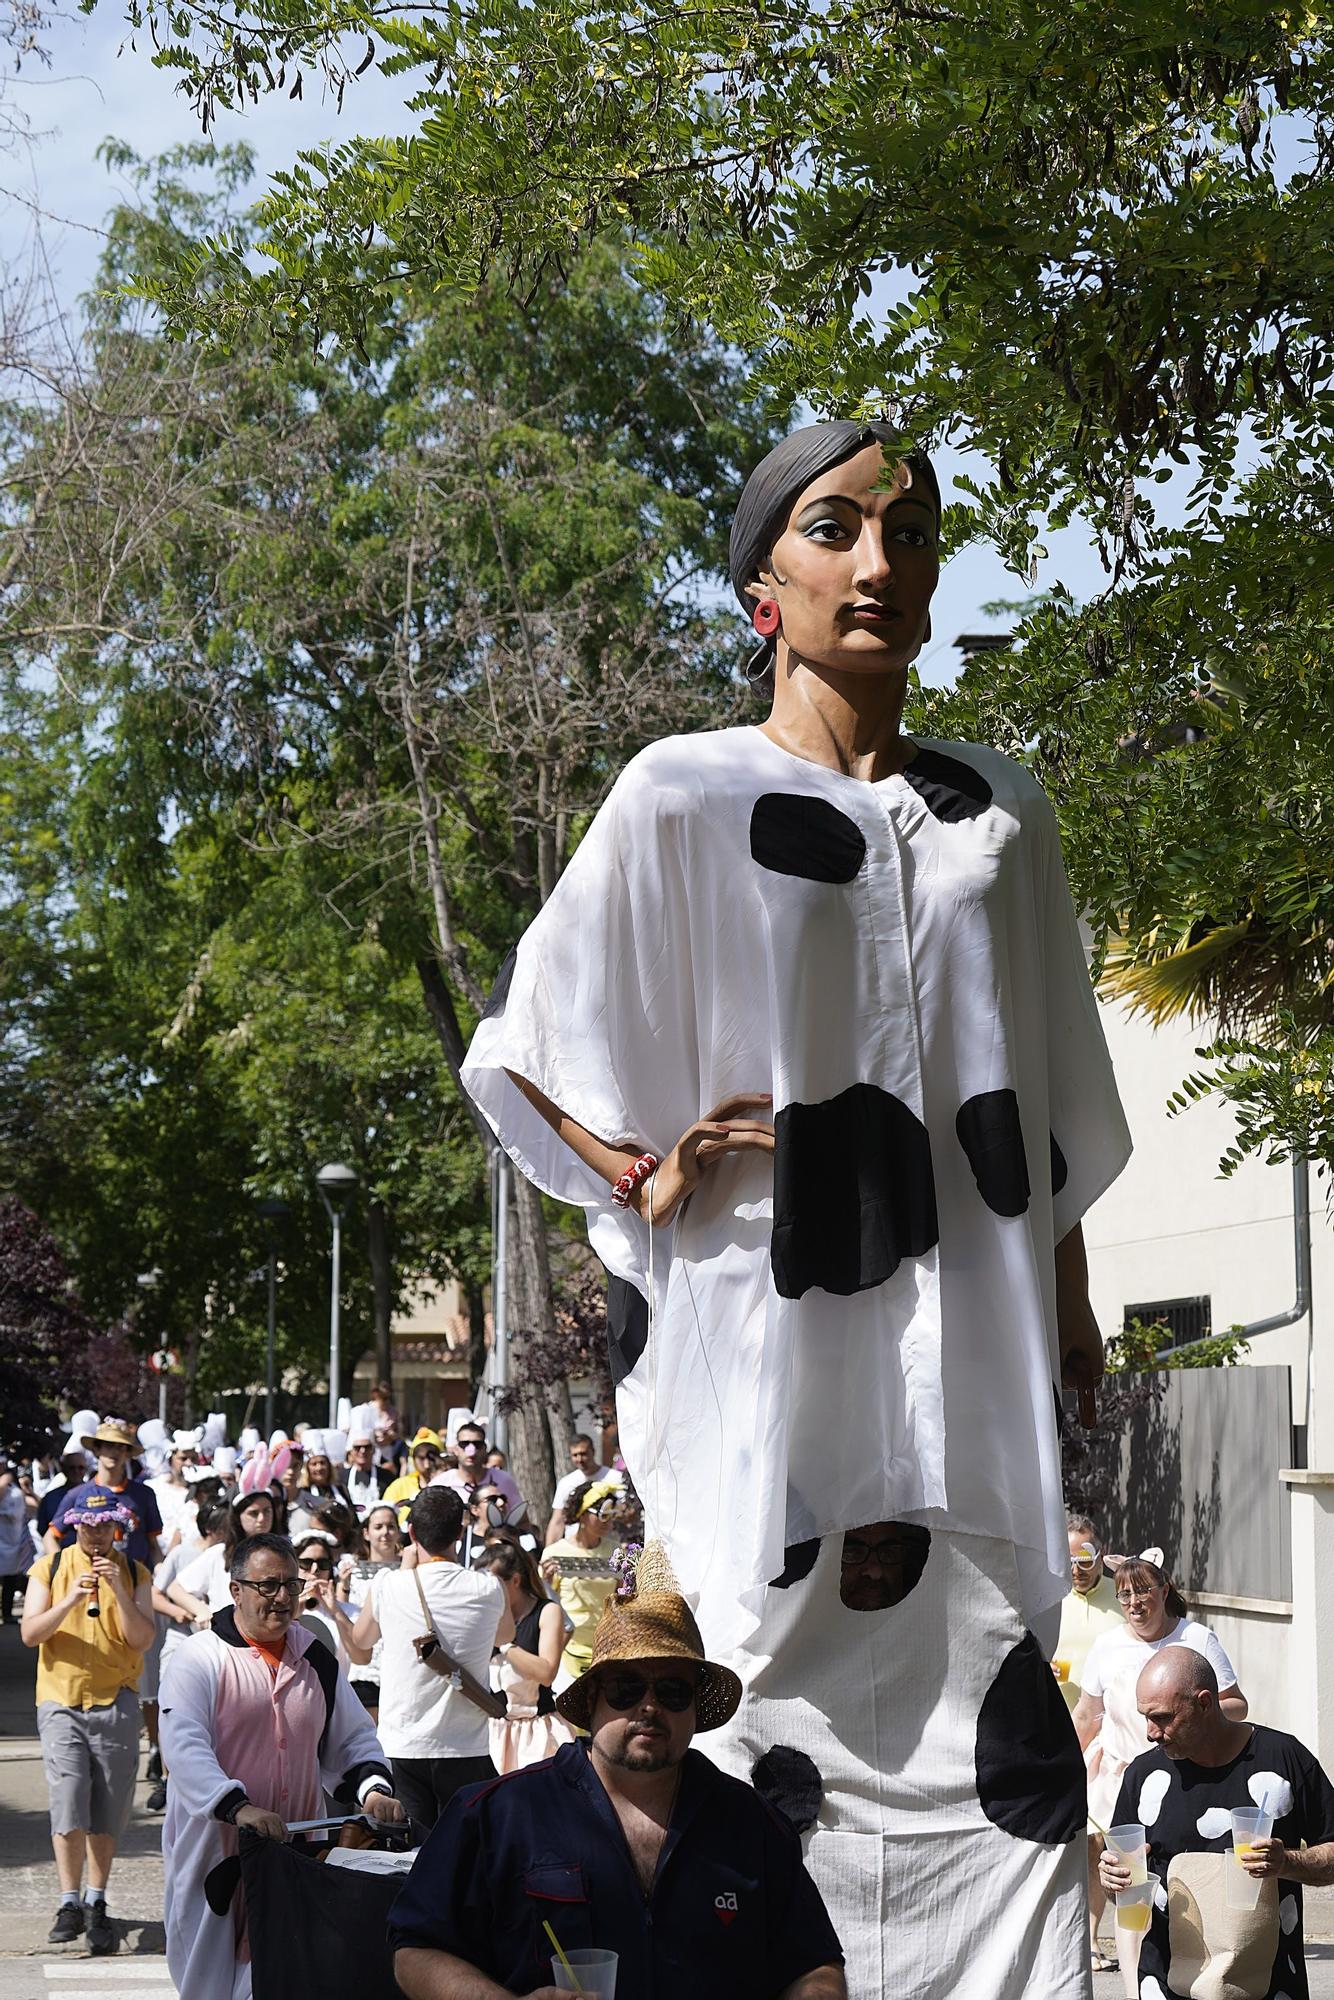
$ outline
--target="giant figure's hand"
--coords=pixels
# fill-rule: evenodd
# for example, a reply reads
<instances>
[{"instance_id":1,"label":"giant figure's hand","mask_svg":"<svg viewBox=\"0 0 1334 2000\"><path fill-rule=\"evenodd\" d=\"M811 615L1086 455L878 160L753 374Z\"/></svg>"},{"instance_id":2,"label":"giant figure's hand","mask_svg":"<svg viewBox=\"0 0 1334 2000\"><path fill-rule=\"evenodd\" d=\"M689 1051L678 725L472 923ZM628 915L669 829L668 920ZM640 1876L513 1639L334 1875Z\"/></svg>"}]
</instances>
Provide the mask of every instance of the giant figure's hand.
<instances>
[{"instance_id":1,"label":"giant figure's hand","mask_svg":"<svg viewBox=\"0 0 1334 2000\"><path fill-rule=\"evenodd\" d=\"M774 1124L748 1114L772 1107L772 1094L736 1094L722 1101L705 1118L692 1125L662 1161L652 1178L638 1190L638 1211L656 1224L668 1223L709 1170L721 1157L738 1152L774 1153Z\"/></svg>"}]
</instances>

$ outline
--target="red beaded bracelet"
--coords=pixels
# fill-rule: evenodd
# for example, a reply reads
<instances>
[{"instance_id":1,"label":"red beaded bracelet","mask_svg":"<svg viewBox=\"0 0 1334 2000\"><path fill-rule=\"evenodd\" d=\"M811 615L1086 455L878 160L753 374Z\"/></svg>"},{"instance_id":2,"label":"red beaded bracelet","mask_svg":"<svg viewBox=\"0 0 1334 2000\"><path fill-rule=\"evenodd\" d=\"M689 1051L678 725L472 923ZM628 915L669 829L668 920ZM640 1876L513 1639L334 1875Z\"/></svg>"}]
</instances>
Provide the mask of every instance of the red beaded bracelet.
<instances>
[{"instance_id":1,"label":"red beaded bracelet","mask_svg":"<svg viewBox=\"0 0 1334 2000\"><path fill-rule=\"evenodd\" d=\"M650 1153L644 1153L623 1173L612 1188L611 1197L613 1203L623 1208L629 1207L634 1193L659 1167L659 1159Z\"/></svg>"}]
</instances>

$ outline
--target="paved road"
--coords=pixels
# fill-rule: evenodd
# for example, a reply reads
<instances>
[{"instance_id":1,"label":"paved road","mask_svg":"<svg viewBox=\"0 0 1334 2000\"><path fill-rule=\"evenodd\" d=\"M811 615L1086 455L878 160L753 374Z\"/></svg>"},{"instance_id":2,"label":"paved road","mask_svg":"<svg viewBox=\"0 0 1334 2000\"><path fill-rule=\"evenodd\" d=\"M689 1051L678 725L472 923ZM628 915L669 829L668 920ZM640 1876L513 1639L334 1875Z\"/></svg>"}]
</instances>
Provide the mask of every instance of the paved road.
<instances>
[{"instance_id":1,"label":"paved road","mask_svg":"<svg viewBox=\"0 0 1334 2000\"><path fill-rule=\"evenodd\" d=\"M6 2000L173 2000L174 1992L164 1958L135 1955L94 1961L86 1956L69 1959L23 1960L1 1959L0 1982Z\"/></svg>"}]
</instances>

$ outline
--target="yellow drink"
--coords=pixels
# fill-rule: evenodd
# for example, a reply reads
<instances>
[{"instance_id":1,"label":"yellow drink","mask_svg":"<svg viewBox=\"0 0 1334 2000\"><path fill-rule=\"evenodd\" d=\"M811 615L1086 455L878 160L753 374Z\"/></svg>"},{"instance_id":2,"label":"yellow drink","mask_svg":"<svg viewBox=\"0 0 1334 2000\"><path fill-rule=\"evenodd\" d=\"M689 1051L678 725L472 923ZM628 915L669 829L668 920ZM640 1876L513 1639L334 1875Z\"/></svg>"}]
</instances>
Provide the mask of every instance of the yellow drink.
<instances>
[{"instance_id":1,"label":"yellow drink","mask_svg":"<svg viewBox=\"0 0 1334 2000\"><path fill-rule=\"evenodd\" d=\"M1138 1902L1117 1907L1115 1920L1118 1927L1134 1932L1144 1932L1149 1927L1150 1909L1148 1903Z\"/></svg>"},{"instance_id":2,"label":"yellow drink","mask_svg":"<svg viewBox=\"0 0 1334 2000\"><path fill-rule=\"evenodd\" d=\"M1068 1682L1070 1673L1071 1662L1067 1657L1055 1656L1052 1662L1053 1671L1058 1682L1064 1684Z\"/></svg>"},{"instance_id":3,"label":"yellow drink","mask_svg":"<svg viewBox=\"0 0 1334 2000\"><path fill-rule=\"evenodd\" d=\"M1253 1842L1239 1842L1234 1839L1233 1852L1235 1858L1239 1864L1253 1852Z\"/></svg>"}]
</instances>

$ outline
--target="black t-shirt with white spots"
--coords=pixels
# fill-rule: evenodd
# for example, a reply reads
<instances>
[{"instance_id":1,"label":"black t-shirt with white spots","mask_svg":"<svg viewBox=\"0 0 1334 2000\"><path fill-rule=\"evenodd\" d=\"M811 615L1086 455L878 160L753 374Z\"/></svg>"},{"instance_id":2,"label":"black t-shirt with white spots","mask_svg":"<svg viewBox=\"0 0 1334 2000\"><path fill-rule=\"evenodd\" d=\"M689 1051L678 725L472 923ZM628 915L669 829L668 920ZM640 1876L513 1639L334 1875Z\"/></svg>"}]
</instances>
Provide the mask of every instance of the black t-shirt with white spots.
<instances>
[{"instance_id":1,"label":"black t-shirt with white spots","mask_svg":"<svg viewBox=\"0 0 1334 2000\"><path fill-rule=\"evenodd\" d=\"M1140 2000L1164 2000L1193 1991L1207 1965L1209 1991L1225 1989L1239 2000L1310 2000L1303 1950L1301 1885L1285 1879L1264 1881L1254 1910L1240 1911L1227 1908L1227 1871L1237 1866L1231 1858L1231 1809L1267 1803L1276 1835L1289 1849L1334 1840L1334 1788L1313 1755L1291 1735L1257 1724L1239 1755L1225 1766L1207 1767L1168 1758L1158 1746L1133 1761L1125 1772L1113 1823L1143 1823L1148 1839L1148 1868L1161 1879L1139 1962Z\"/></svg>"}]
</instances>

